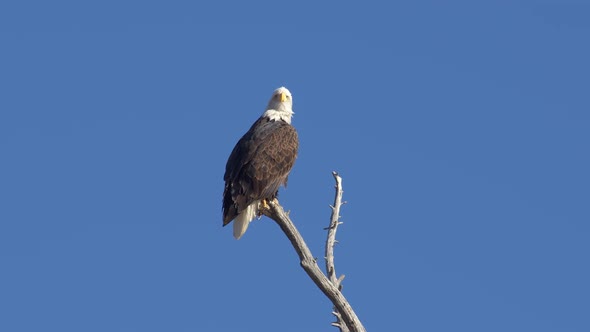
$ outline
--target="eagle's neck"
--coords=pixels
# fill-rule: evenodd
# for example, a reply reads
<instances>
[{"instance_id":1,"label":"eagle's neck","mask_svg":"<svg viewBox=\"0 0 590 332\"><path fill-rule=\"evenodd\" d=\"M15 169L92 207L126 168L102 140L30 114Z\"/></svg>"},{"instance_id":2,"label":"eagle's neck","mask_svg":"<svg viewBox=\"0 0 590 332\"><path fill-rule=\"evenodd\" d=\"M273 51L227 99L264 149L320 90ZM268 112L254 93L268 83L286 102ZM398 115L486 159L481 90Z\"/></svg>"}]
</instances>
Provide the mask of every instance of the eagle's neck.
<instances>
[{"instance_id":1,"label":"eagle's neck","mask_svg":"<svg viewBox=\"0 0 590 332\"><path fill-rule=\"evenodd\" d=\"M289 124L291 124L291 119L294 112L290 109L274 110L276 109L267 109L262 116L268 118L272 121L274 120L275 121L282 120Z\"/></svg>"}]
</instances>

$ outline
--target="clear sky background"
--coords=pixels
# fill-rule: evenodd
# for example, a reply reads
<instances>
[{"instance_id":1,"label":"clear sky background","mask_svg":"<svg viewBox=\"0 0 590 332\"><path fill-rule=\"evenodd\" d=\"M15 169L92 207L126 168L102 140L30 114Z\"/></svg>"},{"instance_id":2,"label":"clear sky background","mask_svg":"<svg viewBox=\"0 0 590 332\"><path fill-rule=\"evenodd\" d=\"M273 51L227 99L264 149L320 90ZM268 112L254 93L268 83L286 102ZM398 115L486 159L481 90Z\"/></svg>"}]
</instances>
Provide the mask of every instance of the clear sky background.
<instances>
[{"instance_id":1,"label":"clear sky background","mask_svg":"<svg viewBox=\"0 0 590 332\"><path fill-rule=\"evenodd\" d=\"M233 240L231 227L221 228L221 200L225 162L235 143L263 111L274 88L284 85L294 94L294 124L300 135L300 152L286 191L281 189L280 199L321 264L333 190L332 169L343 175L345 201L336 250L336 270L345 274L344 293L369 331L590 331L590 5L587 1L548 1L262 2L244 2L198 5L187 2L3 2L0 6L0 331L333 331L330 303L301 269L294 250L280 229L266 217L253 223L241 241Z\"/></svg>"}]
</instances>

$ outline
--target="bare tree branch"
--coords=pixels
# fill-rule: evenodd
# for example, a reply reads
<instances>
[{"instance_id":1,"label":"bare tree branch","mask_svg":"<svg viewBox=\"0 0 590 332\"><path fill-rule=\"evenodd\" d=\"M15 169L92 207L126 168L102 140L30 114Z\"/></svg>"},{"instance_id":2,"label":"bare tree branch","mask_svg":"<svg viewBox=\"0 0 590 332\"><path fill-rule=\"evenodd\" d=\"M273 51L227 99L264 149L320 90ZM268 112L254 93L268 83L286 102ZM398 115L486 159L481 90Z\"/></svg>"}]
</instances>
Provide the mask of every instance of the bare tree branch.
<instances>
[{"instance_id":1,"label":"bare tree branch","mask_svg":"<svg viewBox=\"0 0 590 332\"><path fill-rule=\"evenodd\" d=\"M300 234L287 214L276 199L268 203L270 208L260 211L265 215L275 221L283 231L290 241L298 255L300 259L300 264L313 281L330 300L336 309L334 313L336 316L341 315L342 320L350 332L367 332L346 299L342 294L336 285L331 282L323 273L319 267L314 257ZM339 321L332 325L338 326Z\"/></svg>"},{"instance_id":2,"label":"bare tree branch","mask_svg":"<svg viewBox=\"0 0 590 332\"><path fill-rule=\"evenodd\" d=\"M341 283L344 278L344 274L339 278L337 278L334 261L334 247L336 243L336 235L339 223L340 225L340 207L343 205L342 200L343 191L342 186L342 179L337 172L333 171L332 174L336 182L334 203L331 207L332 213L331 212L330 224L327 229L328 231L325 252L326 270L327 276L332 284L340 291L343 289ZM344 321L342 316L335 306L334 309L333 314L336 318L336 322L332 323L332 325L338 327L341 332L349 332L348 328Z\"/></svg>"}]
</instances>

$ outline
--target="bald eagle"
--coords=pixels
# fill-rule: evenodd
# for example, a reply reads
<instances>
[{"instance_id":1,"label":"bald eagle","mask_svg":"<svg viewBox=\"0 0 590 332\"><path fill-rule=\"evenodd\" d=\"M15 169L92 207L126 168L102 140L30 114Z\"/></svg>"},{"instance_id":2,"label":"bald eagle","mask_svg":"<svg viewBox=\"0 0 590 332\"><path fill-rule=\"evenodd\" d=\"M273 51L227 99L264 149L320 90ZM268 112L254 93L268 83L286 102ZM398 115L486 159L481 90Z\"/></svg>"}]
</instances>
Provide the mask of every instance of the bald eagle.
<instances>
[{"instance_id":1,"label":"bald eagle","mask_svg":"<svg viewBox=\"0 0 590 332\"><path fill-rule=\"evenodd\" d=\"M274 91L268 103L266 110L236 144L228 159L224 176L225 185L223 197L223 227L235 219L233 226L233 235L237 240L244 234L249 224L259 213L259 206L263 205L277 197L280 185L286 186L289 174L297 156L299 142L297 132L291 124L292 110L292 96L288 89L283 86Z\"/></svg>"}]
</instances>

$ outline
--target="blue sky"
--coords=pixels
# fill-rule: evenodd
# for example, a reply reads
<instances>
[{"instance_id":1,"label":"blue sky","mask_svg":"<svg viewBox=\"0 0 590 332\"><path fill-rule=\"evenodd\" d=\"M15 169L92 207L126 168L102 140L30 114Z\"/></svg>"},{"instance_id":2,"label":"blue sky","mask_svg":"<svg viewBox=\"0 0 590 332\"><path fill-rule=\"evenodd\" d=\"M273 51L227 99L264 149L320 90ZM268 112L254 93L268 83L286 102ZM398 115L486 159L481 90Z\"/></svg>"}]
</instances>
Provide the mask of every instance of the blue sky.
<instances>
[{"instance_id":1,"label":"blue sky","mask_svg":"<svg viewBox=\"0 0 590 332\"><path fill-rule=\"evenodd\" d=\"M590 290L590 153L590 61L590 5L583 1L435 1L343 3L270 2L199 5L183 2L162 4L148 1L89 4L76 2L2 3L0 12L0 331L332 331L331 305L300 268L296 254L278 227L266 218L254 222L240 242L233 239L230 227L221 228L221 197L225 162L235 143L261 113L274 88L285 85L294 93L294 123L300 135L300 152L287 188L279 197L320 262L333 194L332 169L342 174L346 201L335 259L338 272L346 274L344 293L369 331L590 331Z\"/></svg>"}]
</instances>

